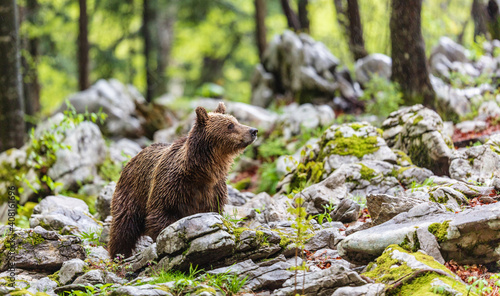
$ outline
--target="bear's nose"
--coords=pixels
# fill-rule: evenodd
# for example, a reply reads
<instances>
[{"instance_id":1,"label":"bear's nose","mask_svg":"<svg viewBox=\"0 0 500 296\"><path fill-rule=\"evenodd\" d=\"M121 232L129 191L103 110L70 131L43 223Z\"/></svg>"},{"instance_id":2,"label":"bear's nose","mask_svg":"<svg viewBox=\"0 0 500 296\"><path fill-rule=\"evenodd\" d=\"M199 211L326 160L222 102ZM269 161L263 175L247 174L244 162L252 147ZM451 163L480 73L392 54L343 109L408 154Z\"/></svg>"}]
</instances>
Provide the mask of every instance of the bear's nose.
<instances>
[{"instance_id":1,"label":"bear's nose","mask_svg":"<svg viewBox=\"0 0 500 296\"><path fill-rule=\"evenodd\" d=\"M257 135L258 130L254 128L251 128L250 131L250 135L251 133L252 137L256 137Z\"/></svg>"}]
</instances>

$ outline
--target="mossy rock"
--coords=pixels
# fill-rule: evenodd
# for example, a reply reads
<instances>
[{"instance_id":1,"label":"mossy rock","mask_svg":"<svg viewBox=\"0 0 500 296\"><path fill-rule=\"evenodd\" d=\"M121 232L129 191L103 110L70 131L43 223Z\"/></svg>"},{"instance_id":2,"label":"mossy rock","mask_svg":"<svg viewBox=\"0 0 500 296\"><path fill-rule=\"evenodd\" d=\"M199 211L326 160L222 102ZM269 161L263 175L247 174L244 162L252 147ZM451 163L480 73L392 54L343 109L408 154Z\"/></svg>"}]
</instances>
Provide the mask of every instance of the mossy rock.
<instances>
[{"instance_id":1,"label":"mossy rock","mask_svg":"<svg viewBox=\"0 0 500 296\"><path fill-rule=\"evenodd\" d=\"M332 155L345 156L351 156L349 162L357 162L362 160L366 156L378 152L382 146L386 146L381 134L381 130L374 127L366 123L350 123L352 124L334 125L325 131L318 142L318 148L312 149L308 149L303 153L302 158L292 175L289 191L295 190L300 190L308 186L319 182L326 178L335 168L326 168L325 163ZM364 168L363 173L363 177L369 180L375 176ZM388 154L393 154L387 147L384 148L388 150ZM394 161L396 157L394 154Z\"/></svg>"},{"instance_id":2,"label":"mossy rock","mask_svg":"<svg viewBox=\"0 0 500 296\"><path fill-rule=\"evenodd\" d=\"M438 279L452 289L465 295L467 295L466 285L454 274L443 265L436 261L432 257L421 252L413 252L406 250L399 246L395 245L389 245L382 255L373 262L368 265L367 270L363 275L373 279L378 283L386 284L386 295L440 295L433 290L432 282Z\"/></svg>"}]
</instances>

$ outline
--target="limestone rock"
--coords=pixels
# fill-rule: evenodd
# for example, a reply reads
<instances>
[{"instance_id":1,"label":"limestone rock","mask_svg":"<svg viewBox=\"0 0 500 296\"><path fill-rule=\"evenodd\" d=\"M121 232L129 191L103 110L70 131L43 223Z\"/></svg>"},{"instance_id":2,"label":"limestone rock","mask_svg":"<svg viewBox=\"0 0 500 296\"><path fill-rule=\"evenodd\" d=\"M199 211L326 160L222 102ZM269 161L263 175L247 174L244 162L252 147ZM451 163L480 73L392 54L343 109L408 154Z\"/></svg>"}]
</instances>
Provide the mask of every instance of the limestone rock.
<instances>
[{"instance_id":1,"label":"limestone rock","mask_svg":"<svg viewBox=\"0 0 500 296\"><path fill-rule=\"evenodd\" d=\"M356 61L355 66L355 71L357 80L362 84L367 83L371 78L371 76L375 74L386 79L390 79L392 71L392 59L385 55L378 53L374 53L376 54L371 54L363 58Z\"/></svg>"},{"instance_id":2,"label":"limestone rock","mask_svg":"<svg viewBox=\"0 0 500 296\"><path fill-rule=\"evenodd\" d=\"M106 146L103 138L98 126L93 123L85 121L74 128L65 132L65 137L61 143L72 148L68 149L59 149L56 153L56 162L49 169L47 173L55 182L59 182L63 184L62 189L68 189L73 188L94 179L97 174L97 165L102 164L106 156Z\"/></svg>"},{"instance_id":3,"label":"limestone rock","mask_svg":"<svg viewBox=\"0 0 500 296\"><path fill-rule=\"evenodd\" d=\"M410 107L404 107L392 113L383 123L382 129L384 130L383 135L390 148L401 150L407 154L416 165L427 168L437 174L448 174L448 165L451 154L451 148L452 143L450 138L444 136L441 131L443 128L443 122L437 113L420 105L415 105Z\"/></svg>"},{"instance_id":4,"label":"limestone rock","mask_svg":"<svg viewBox=\"0 0 500 296\"><path fill-rule=\"evenodd\" d=\"M297 290L301 291L305 290L303 295L310 296L316 295L321 296L331 295L335 290L341 287L348 286L361 286L367 283L359 276L359 274L340 264L334 264L329 268L313 272L306 273L304 281L300 280L297 284ZM272 295L280 296L285 295L294 295L295 287L295 281L293 277L283 283L283 288L274 291ZM303 286L303 281L306 284Z\"/></svg>"},{"instance_id":5,"label":"limestone rock","mask_svg":"<svg viewBox=\"0 0 500 296\"><path fill-rule=\"evenodd\" d=\"M116 183L115 182L111 182L105 186L101 191L98 196L96 200L95 207L97 213L97 217L96 218L102 221L111 215L111 201L116 187Z\"/></svg>"},{"instance_id":6,"label":"limestone rock","mask_svg":"<svg viewBox=\"0 0 500 296\"><path fill-rule=\"evenodd\" d=\"M47 196L33 209L33 214L30 219L30 227L42 226L48 230L55 230L59 231L64 228L73 233L86 232L98 232L103 227L92 216L89 211L88 206L82 200L74 198L59 195L57 196Z\"/></svg>"},{"instance_id":7,"label":"limestone rock","mask_svg":"<svg viewBox=\"0 0 500 296\"><path fill-rule=\"evenodd\" d=\"M63 285L69 284L70 283L75 279L77 275L82 274L83 274L85 266L87 265L85 262L80 259L76 258L78 259L72 259L67 261L63 263L61 268L59 272L59 282Z\"/></svg>"},{"instance_id":8,"label":"limestone rock","mask_svg":"<svg viewBox=\"0 0 500 296\"><path fill-rule=\"evenodd\" d=\"M64 262L75 258L84 259L86 255L81 243L81 238L70 235L60 235L54 231L47 231L41 227L37 227L29 230L16 228L14 232L0 240L0 254L6 254L7 250L7 246L12 240L15 244L16 248L12 251L16 253L10 259L4 256L0 257L0 271L6 270L9 262L15 264L16 268L32 270L43 270L54 271L59 270ZM6 226L1 232L7 229Z\"/></svg>"},{"instance_id":9,"label":"limestone rock","mask_svg":"<svg viewBox=\"0 0 500 296\"><path fill-rule=\"evenodd\" d=\"M486 264L500 259L499 247L500 235L497 230L500 219L499 210L500 204L496 203L472 208L456 214L444 210L434 203L424 203L414 207L407 212L402 213L382 224L369 229L360 231L346 237L337 247L341 256L351 262L360 263L367 263L380 255L386 247L392 244L401 244L405 241L415 237L417 229L422 228L427 229L436 236L444 260L448 261L453 259L460 264Z\"/></svg>"}]
</instances>

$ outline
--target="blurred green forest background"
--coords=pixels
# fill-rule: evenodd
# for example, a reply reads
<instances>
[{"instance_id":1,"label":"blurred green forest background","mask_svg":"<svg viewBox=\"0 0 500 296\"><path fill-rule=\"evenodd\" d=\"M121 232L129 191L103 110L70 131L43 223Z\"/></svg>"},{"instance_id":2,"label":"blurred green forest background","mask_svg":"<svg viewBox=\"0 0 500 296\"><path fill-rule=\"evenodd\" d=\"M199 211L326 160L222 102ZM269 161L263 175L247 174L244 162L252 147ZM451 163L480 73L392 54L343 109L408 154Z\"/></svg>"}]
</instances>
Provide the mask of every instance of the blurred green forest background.
<instances>
[{"instance_id":1,"label":"blurred green forest background","mask_svg":"<svg viewBox=\"0 0 500 296\"><path fill-rule=\"evenodd\" d=\"M143 24L147 23L151 48L148 53L148 67L152 86L152 99L168 92L178 96L195 96L204 83L214 83L223 87L226 100L249 102L251 93L250 81L255 66L259 61L255 30L255 11L254 0L150 0L79 0L86 2L88 22L89 62L89 85L102 78L114 78L137 87L142 93L146 95L146 60L144 52ZM49 114L69 95L78 91L78 45L80 9L81 2L68 0L19 0L21 22L20 33L22 40L38 40L37 58L32 57L29 50L22 50L22 56L38 73L41 110L43 115ZM426 46L427 55L441 36L448 36L469 48L473 46L474 24L471 17L472 0L424 0L422 11L422 31ZM333 0L309 0L307 6L311 37L324 43L343 64L352 70L354 62L346 37L338 22ZM364 33L365 46L368 53L383 53L390 56L391 45L389 24L391 9L389 0L377 1L359 0L360 15ZM267 42L288 28L286 19L280 1L265 1L266 10L265 21ZM297 1L292 0L289 4L297 11Z\"/></svg>"}]
</instances>

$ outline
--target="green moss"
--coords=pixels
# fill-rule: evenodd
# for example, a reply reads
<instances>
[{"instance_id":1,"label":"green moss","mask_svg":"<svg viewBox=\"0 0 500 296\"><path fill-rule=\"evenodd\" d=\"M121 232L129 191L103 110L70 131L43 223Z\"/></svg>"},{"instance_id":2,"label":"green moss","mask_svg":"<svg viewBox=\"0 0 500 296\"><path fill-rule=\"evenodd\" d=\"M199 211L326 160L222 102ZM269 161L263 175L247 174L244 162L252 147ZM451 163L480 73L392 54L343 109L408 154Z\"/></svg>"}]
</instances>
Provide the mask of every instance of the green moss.
<instances>
[{"instance_id":1,"label":"green moss","mask_svg":"<svg viewBox=\"0 0 500 296\"><path fill-rule=\"evenodd\" d=\"M376 282L383 283L388 287L386 295L437 295L431 291L431 281L437 277L454 289L460 292L466 292L466 286L452 278L437 274L433 272L425 273L415 276L416 270L412 269L404 263L392 258L392 254L395 250L407 253L415 257L415 259L433 269L441 270L449 274L453 277L455 275L444 266L437 262L430 256L420 252L408 252L401 247L396 245L390 245L376 261L371 263L363 275L375 279ZM395 282L405 282L399 287L392 289Z\"/></svg>"},{"instance_id":2,"label":"green moss","mask_svg":"<svg viewBox=\"0 0 500 296\"><path fill-rule=\"evenodd\" d=\"M460 283L448 277L430 272L418 277L410 282L403 285L398 289L388 291L387 296L397 295L400 296L414 296L412 295L427 296L441 295L443 294L434 293L431 288L431 284L433 280L437 278L447 284L455 290L462 293L462 295L468 295L466 287L466 285ZM475 294L468 294L473 295Z\"/></svg>"},{"instance_id":3,"label":"green moss","mask_svg":"<svg viewBox=\"0 0 500 296\"><path fill-rule=\"evenodd\" d=\"M429 224L428 231L434 235L439 243L446 241L447 239L446 237L448 233L447 231L449 227L449 220L448 220L441 223L434 223L430 225Z\"/></svg>"},{"instance_id":4,"label":"green moss","mask_svg":"<svg viewBox=\"0 0 500 296\"><path fill-rule=\"evenodd\" d=\"M291 183L290 186L290 191L294 189L301 190L308 186L319 182L322 180L324 171L323 168L323 162L309 161L305 163L299 163Z\"/></svg>"},{"instance_id":5,"label":"green moss","mask_svg":"<svg viewBox=\"0 0 500 296\"><path fill-rule=\"evenodd\" d=\"M237 182L233 187L236 189L242 191L240 190L248 189L251 184L252 181L250 177L247 177Z\"/></svg>"},{"instance_id":6,"label":"green moss","mask_svg":"<svg viewBox=\"0 0 500 296\"><path fill-rule=\"evenodd\" d=\"M239 241L241 233L247 230L251 230L248 228L244 227L240 227L238 228L234 228L233 227L232 232L236 239L236 241Z\"/></svg>"},{"instance_id":7,"label":"green moss","mask_svg":"<svg viewBox=\"0 0 500 296\"><path fill-rule=\"evenodd\" d=\"M361 168L360 170L361 178L368 181L372 179L376 176L375 170L372 169L361 163L360 162Z\"/></svg>"},{"instance_id":8,"label":"green moss","mask_svg":"<svg viewBox=\"0 0 500 296\"><path fill-rule=\"evenodd\" d=\"M408 163L412 165L413 163L410 157L404 152L400 150L393 150L396 155L397 153L398 159L398 163L400 166L403 161L407 161Z\"/></svg>"},{"instance_id":9,"label":"green moss","mask_svg":"<svg viewBox=\"0 0 500 296\"><path fill-rule=\"evenodd\" d=\"M415 125L416 125L421 121L423 120L423 116L419 115L418 116L414 118L413 123Z\"/></svg>"},{"instance_id":10,"label":"green moss","mask_svg":"<svg viewBox=\"0 0 500 296\"><path fill-rule=\"evenodd\" d=\"M281 239L279 244L282 249L286 249L286 248L291 242L291 240L289 236L281 234L280 237Z\"/></svg>"},{"instance_id":11,"label":"green moss","mask_svg":"<svg viewBox=\"0 0 500 296\"><path fill-rule=\"evenodd\" d=\"M214 288L210 287L201 287L203 288L196 289L193 293L192 295L201 295L201 294L205 295L205 292L207 292L211 295L216 295L217 293L217 292Z\"/></svg>"},{"instance_id":12,"label":"green moss","mask_svg":"<svg viewBox=\"0 0 500 296\"><path fill-rule=\"evenodd\" d=\"M269 245L269 242L267 240L268 237L264 232L260 231L256 231L256 237L258 244L264 246Z\"/></svg>"},{"instance_id":13,"label":"green moss","mask_svg":"<svg viewBox=\"0 0 500 296\"><path fill-rule=\"evenodd\" d=\"M407 235L401 244L399 244L400 247L410 252L417 252L420 248L420 244L417 233L415 230L413 233L413 239L411 242Z\"/></svg>"},{"instance_id":14,"label":"green moss","mask_svg":"<svg viewBox=\"0 0 500 296\"><path fill-rule=\"evenodd\" d=\"M48 278L57 283L58 286L62 286L61 285L59 281L59 271L56 271L56 272L50 275L48 275Z\"/></svg>"},{"instance_id":15,"label":"green moss","mask_svg":"<svg viewBox=\"0 0 500 296\"><path fill-rule=\"evenodd\" d=\"M364 155L373 153L379 150L379 146L377 144L377 136L362 137L358 137L356 134L351 137L337 137L337 134L335 139L330 141L326 144L325 149L332 148L327 154L349 155L353 155L361 159Z\"/></svg>"},{"instance_id":16,"label":"green moss","mask_svg":"<svg viewBox=\"0 0 500 296\"><path fill-rule=\"evenodd\" d=\"M370 271L362 274L373 279L379 283L390 283L407 276L411 275L413 270L405 264L399 264L399 260L391 258L391 252L386 251L384 254L377 258L375 262L378 265ZM401 249L403 252L405 250Z\"/></svg>"},{"instance_id":17,"label":"green moss","mask_svg":"<svg viewBox=\"0 0 500 296\"><path fill-rule=\"evenodd\" d=\"M474 162L475 159L471 157L471 158L468 159L470 165L473 166Z\"/></svg>"},{"instance_id":18,"label":"green moss","mask_svg":"<svg viewBox=\"0 0 500 296\"><path fill-rule=\"evenodd\" d=\"M22 240L22 244L26 244L27 243L32 245L35 246L44 242L45 240L40 234L33 232L29 232L28 236L27 238Z\"/></svg>"},{"instance_id":19,"label":"green moss","mask_svg":"<svg viewBox=\"0 0 500 296\"><path fill-rule=\"evenodd\" d=\"M356 131L357 131L366 125L359 123L351 123L349 126Z\"/></svg>"},{"instance_id":20,"label":"green moss","mask_svg":"<svg viewBox=\"0 0 500 296\"><path fill-rule=\"evenodd\" d=\"M435 202L443 204L446 204L448 201L449 200L446 194L445 194L442 196L437 197L431 192L429 192L429 200Z\"/></svg>"}]
</instances>

